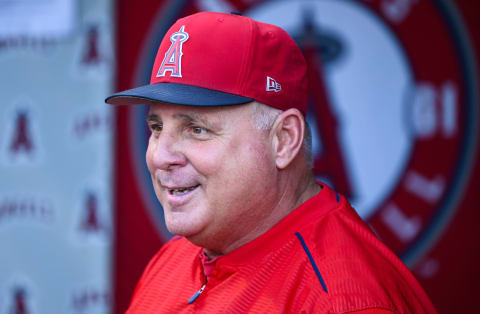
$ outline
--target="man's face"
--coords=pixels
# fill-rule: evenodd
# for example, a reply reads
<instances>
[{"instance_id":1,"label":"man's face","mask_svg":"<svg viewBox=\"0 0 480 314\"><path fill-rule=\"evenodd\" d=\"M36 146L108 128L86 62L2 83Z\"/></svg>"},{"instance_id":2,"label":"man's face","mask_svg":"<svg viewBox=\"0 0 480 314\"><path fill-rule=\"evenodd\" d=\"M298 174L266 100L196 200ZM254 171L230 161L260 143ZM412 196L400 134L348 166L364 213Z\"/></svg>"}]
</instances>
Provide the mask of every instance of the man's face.
<instances>
[{"instance_id":1,"label":"man's face","mask_svg":"<svg viewBox=\"0 0 480 314\"><path fill-rule=\"evenodd\" d=\"M255 129L252 119L253 104L214 108L181 106L165 104L156 104L151 107L147 121L152 131L146 155L146 159L156 194L163 207L167 228L174 234L185 236L194 243L210 248L218 249L223 245L236 241L256 228L275 206L276 199L274 183L276 176L276 170L272 152L272 143L269 131Z\"/></svg>"}]
</instances>

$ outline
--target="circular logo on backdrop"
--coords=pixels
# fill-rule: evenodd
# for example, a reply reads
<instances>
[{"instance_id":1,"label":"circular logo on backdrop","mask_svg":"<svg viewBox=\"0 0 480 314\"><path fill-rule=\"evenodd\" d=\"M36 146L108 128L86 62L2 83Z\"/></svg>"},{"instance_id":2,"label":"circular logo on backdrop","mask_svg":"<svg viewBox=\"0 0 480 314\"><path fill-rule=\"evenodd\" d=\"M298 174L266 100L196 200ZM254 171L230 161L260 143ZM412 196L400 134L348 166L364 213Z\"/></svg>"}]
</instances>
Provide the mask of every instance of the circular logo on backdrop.
<instances>
[{"instance_id":1,"label":"circular logo on backdrop","mask_svg":"<svg viewBox=\"0 0 480 314\"><path fill-rule=\"evenodd\" d=\"M192 11L238 11L257 20L281 26L295 39L305 55L309 68L309 106L307 118L313 134L314 171L318 178L346 196L359 213L389 246L408 263L413 263L432 245L452 217L470 170L474 150L476 117L471 58L465 35L457 21L450 3L446 1L391 0L351 1L328 0L310 1L253 1L199 0L193 4L189 1L167 3L161 12L151 37L146 39L145 53L138 66L138 85L148 83L155 52L163 35L176 19ZM148 134L145 122L146 107L136 107L131 121L133 153L137 171L137 178L147 205L162 237L170 236L164 226L162 209L155 196L144 160Z\"/></svg>"}]
</instances>

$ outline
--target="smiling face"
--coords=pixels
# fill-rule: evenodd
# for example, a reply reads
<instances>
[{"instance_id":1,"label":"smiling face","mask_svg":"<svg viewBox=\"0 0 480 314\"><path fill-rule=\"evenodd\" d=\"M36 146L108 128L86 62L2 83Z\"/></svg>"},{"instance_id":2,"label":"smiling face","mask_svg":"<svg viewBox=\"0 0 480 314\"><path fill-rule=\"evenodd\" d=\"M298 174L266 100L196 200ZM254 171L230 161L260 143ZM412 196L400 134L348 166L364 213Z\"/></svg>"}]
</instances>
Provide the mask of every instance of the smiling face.
<instances>
[{"instance_id":1,"label":"smiling face","mask_svg":"<svg viewBox=\"0 0 480 314\"><path fill-rule=\"evenodd\" d=\"M187 237L191 242L209 249L221 251L246 237L262 224L274 208L279 198L275 186L277 171L273 157L270 131L256 129L252 122L253 104L213 108L184 106L165 104L156 104L151 106L147 121L152 132L146 155L147 163L157 197L163 207L167 228L174 234Z\"/></svg>"}]
</instances>

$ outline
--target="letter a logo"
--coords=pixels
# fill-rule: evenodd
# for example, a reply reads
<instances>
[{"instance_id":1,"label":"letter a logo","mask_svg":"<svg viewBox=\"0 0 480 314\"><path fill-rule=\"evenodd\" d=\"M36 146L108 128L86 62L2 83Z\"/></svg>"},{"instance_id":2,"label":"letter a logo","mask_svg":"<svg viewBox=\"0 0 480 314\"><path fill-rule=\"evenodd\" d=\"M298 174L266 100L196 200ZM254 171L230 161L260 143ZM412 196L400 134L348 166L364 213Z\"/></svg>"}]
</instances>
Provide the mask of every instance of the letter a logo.
<instances>
[{"instance_id":1,"label":"letter a logo","mask_svg":"<svg viewBox=\"0 0 480 314\"><path fill-rule=\"evenodd\" d=\"M178 32L176 32L171 35L170 40L172 43L165 55L156 77L160 77L165 76L166 71L170 71L172 77L182 77L181 70L181 59L183 54L182 49L183 44L189 37L188 33L184 31L185 26L183 25Z\"/></svg>"},{"instance_id":2,"label":"letter a logo","mask_svg":"<svg viewBox=\"0 0 480 314\"><path fill-rule=\"evenodd\" d=\"M82 220L81 228L83 231L90 232L96 232L103 228L99 220L98 213L98 201L96 195L93 193L88 193L85 206L85 216L83 222Z\"/></svg>"},{"instance_id":3,"label":"letter a logo","mask_svg":"<svg viewBox=\"0 0 480 314\"><path fill-rule=\"evenodd\" d=\"M28 116L26 112L19 112L16 120L15 135L11 143L10 148L12 152L17 153L22 150L28 153L31 153L33 146L28 130L29 123Z\"/></svg>"}]
</instances>

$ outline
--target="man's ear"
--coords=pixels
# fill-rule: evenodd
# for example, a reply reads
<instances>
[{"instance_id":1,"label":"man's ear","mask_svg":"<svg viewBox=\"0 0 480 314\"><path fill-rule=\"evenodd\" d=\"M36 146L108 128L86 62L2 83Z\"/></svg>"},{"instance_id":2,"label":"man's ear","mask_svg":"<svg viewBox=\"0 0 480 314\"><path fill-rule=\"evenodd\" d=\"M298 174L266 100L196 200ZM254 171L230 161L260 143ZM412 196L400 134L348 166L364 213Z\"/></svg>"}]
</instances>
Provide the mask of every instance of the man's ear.
<instances>
[{"instance_id":1,"label":"man's ear","mask_svg":"<svg viewBox=\"0 0 480 314\"><path fill-rule=\"evenodd\" d=\"M291 108L281 113L277 118L272 129L274 146L274 157L277 169L284 169L292 162L302 149L305 130L305 124L303 115L297 109Z\"/></svg>"}]
</instances>

